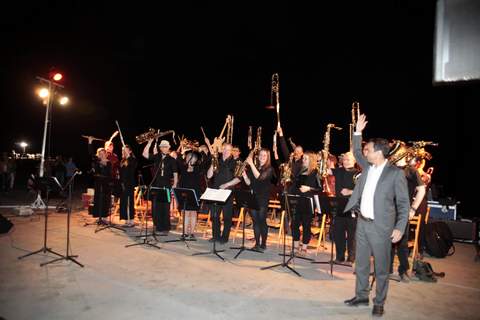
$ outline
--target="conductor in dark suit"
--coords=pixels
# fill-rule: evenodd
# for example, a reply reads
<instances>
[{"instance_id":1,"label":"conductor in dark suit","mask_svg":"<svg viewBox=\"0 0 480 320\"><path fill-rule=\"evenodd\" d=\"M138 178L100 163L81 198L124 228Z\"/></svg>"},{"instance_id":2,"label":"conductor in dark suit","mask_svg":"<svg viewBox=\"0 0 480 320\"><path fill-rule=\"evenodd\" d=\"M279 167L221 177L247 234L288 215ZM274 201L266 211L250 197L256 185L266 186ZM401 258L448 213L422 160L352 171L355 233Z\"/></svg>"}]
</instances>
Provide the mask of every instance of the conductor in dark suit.
<instances>
[{"instance_id":1,"label":"conductor in dark suit","mask_svg":"<svg viewBox=\"0 0 480 320\"><path fill-rule=\"evenodd\" d=\"M363 173L359 179L345 208L345 212L355 210L358 214L356 234L356 245L357 249L355 269L356 275L356 293L354 298L344 301L348 306L369 305L369 290L370 256L374 256L376 283L376 294L373 301L374 305L372 312L373 316L382 316L384 311L383 306L387 296L391 248L391 243L396 243L401 239L407 223L410 205L406 178L402 170L388 163L386 158L390 148L387 140L379 138L369 140L366 146L366 157L362 152L362 132L367 123L365 115L361 114L358 120L353 138L354 154L357 163L362 167Z\"/></svg>"}]
</instances>

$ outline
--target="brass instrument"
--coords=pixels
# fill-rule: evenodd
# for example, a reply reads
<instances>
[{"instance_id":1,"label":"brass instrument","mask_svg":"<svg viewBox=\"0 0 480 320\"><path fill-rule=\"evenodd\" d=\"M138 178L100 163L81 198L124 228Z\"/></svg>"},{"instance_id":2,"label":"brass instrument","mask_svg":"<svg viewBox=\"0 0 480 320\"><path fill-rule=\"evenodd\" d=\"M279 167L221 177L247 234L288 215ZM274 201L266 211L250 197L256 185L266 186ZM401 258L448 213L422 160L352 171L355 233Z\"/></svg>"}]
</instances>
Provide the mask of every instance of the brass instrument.
<instances>
[{"instance_id":1,"label":"brass instrument","mask_svg":"<svg viewBox=\"0 0 480 320\"><path fill-rule=\"evenodd\" d=\"M248 157L250 157L255 159L253 160L258 160L257 159L256 155L261 148L261 134L262 128L258 126L257 131L257 135L255 143L255 147L250 151L248 156L243 162L241 162L237 163L237 165L235 169L235 177L241 177L247 165L247 161ZM255 163L256 166L259 163Z\"/></svg>"},{"instance_id":2,"label":"brass instrument","mask_svg":"<svg viewBox=\"0 0 480 320\"><path fill-rule=\"evenodd\" d=\"M287 163L282 163L280 166L281 178L280 183L284 186L291 182L292 169L293 163L293 155L294 157L293 151L290 155L289 160Z\"/></svg>"},{"instance_id":3,"label":"brass instrument","mask_svg":"<svg viewBox=\"0 0 480 320\"><path fill-rule=\"evenodd\" d=\"M107 140L99 138L97 138L93 136L81 135L81 137L88 139L92 138L92 140L96 140L106 142L104 141L108 141Z\"/></svg>"},{"instance_id":4,"label":"brass instrument","mask_svg":"<svg viewBox=\"0 0 480 320\"><path fill-rule=\"evenodd\" d=\"M230 118L228 122L227 127L226 143L232 144L233 142L233 132L234 116L232 115L230 115Z\"/></svg>"},{"instance_id":5,"label":"brass instrument","mask_svg":"<svg viewBox=\"0 0 480 320\"><path fill-rule=\"evenodd\" d=\"M180 150L183 146L183 150L186 151L198 151L199 147L199 142L195 140L190 140L186 138L182 135L182 136L180 139L179 146L177 151L181 151Z\"/></svg>"},{"instance_id":6,"label":"brass instrument","mask_svg":"<svg viewBox=\"0 0 480 320\"><path fill-rule=\"evenodd\" d=\"M211 150L212 154L215 153L221 152L222 146L226 138L224 136L225 130L227 127L231 128L233 122L232 121L232 117L231 115L227 115L227 117L225 121L225 123L218 137L215 137L212 146L213 150ZM227 143L231 143L232 142L228 142L228 139L232 139L234 137L229 137L227 136ZM226 132L232 132L233 134L233 130L230 129Z\"/></svg>"},{"instance_id":7,"label":"brass instrument","mask_svg":"<svg viewBox=\"0 0 480 320\"><path fill-rule=\"evenodd\" d=\"M272 76L271 89L271 105L274 106L273 101L275 95L275 107L277 115L277 127L280 127L280 109L279 90L279 74L275 72Z\"/></svg>"},{"instance_id":8,"label":"brass instrument","mask_svg":"<svg viewBox=\"0 0 480 320\"><path fill-rule=\"evenodd\" d=\"M175 136L175 132L174 130L170 130L162 132L159 131L152 128L151 128L146 132L136 136L136 140L138 144L142 144L152 139L157 139L161 137L165 136L169 134L173 134L173 136Z\"/></svg>"},{"instance_id":9,"label":"brass instrument","mask_svg":"<svg viewBox=\"0 0 480 320\"><path fill-rule=\"evenodd\" d=\"M356 102L356 101L352 103L352 109L351 111L352 121L349 125L350 132L349 139L350 151L353 151L353 134L355 130L356 126L356 124L360 115L360 109L359 102Z\"/></svg>"},{"instance_id":10,"label":"brass instrument","mask_svg":"<svg viewBox=\"0 0 480 320\"><path fill-rule=\"evenodd\" d=\"M293 150L295 149L297 145L295 144L291 138L290 136L288 139L291 146Z\"/></svg>"},{"instance_id":11,"label":"brass instrument","mask_svg":"<svg viewBox=\"0 0 480 320\"><path fill-rule=\"evenodd\" d=\"M252 126L249 126L249 128L247 140L247 145L249 150L251 150L253 146L252 145Z\"/></svg>"},{"instance_id":12,"label":"brass instrument","mask_svg":"<svg viewBox=\"0 0 480 320\"><path fill-rule=\"evenodd\" d=\"M318 171L318 175L323 181L324 189L327 194L331 192L327 181L328 171L328 162L330 141L331 129L341 130L343 129L330 122L327 126L324 136L323 144L323 148L320 152L321 156L319 160L317 169Z\"/></svg>"}]
</instances>

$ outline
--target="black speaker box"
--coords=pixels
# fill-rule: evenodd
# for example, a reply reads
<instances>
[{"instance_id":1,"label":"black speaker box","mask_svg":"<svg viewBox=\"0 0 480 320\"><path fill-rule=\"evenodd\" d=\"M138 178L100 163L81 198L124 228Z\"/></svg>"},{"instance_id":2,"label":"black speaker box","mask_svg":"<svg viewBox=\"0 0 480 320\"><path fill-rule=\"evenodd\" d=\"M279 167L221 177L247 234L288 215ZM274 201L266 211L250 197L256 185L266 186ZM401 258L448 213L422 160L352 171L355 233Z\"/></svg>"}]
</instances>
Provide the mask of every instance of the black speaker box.
<instances>
[{"instance_id":1,"label":"black speaker box","mask_svg":"<svg viewBox=\"0 0 480 320\"><path fill-rule=\"evenodd\" d=\"M0 234L5 234L9 232L12 228L13 227L13 223L4 217L0 214Z\"/></svg>"}]
</instances>

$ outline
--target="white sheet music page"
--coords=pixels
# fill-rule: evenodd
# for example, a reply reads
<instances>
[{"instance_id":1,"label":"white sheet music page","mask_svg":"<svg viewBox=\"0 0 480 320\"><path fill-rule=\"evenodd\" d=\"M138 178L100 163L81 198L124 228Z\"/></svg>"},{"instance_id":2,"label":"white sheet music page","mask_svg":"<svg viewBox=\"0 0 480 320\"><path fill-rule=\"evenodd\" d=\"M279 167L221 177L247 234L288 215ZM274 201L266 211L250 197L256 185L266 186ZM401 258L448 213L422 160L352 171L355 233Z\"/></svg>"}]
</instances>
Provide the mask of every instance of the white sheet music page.
<instances>
[{"instance_id":1,"label":"white sheet music page","mask_svg":"<svg viewBox=\"0 0 480 320\"><path fill-rule=\"evenodd\" d=\"M200 198L202 200L220 202L226 202L232 191L233 190L225 189L217 189L207 188Z\"/></svg>"}]
</instances>

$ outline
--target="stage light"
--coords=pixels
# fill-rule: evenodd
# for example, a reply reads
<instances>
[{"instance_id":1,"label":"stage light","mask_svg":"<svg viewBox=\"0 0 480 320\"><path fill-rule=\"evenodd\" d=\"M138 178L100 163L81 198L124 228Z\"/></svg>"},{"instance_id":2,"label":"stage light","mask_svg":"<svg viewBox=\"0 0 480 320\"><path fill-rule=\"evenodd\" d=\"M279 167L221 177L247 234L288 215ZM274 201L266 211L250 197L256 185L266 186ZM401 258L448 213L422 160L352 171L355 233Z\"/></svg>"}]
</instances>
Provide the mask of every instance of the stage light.
<instances>
[{"instance_id":1,"label":"stage light","mask_svg":"<svg viewBox=\"0 0 480 320\"><path fill-rule=\"evenodd\" d=\"M54 81L60 81L63 77L63 75L61 73L57 72L55 73L54 73L53 77L52 77Z\"/></svg>"},{"instance_id":2,"label":"stage light","mask_svg":"<svg viewBox=\"0 0 480 320\"><path fill-rule=\"evenodd\" d=\"M38 90L38 94L41 98L45 98L48 97L49 93L49 90L45 88L40 88L42 89Z\"/></svg>"},{"instance_id":3,"label":"stage light","mask_svg":"<svg viewBox=\"0 0 480 320\"><path fill-rule=\"evenodd\" d=\"M65 97L62 97L59 101L59 102L61 105L65 105L68 104L69 100L69 98L64 96Z\"/></svg>"}]
</instances>

